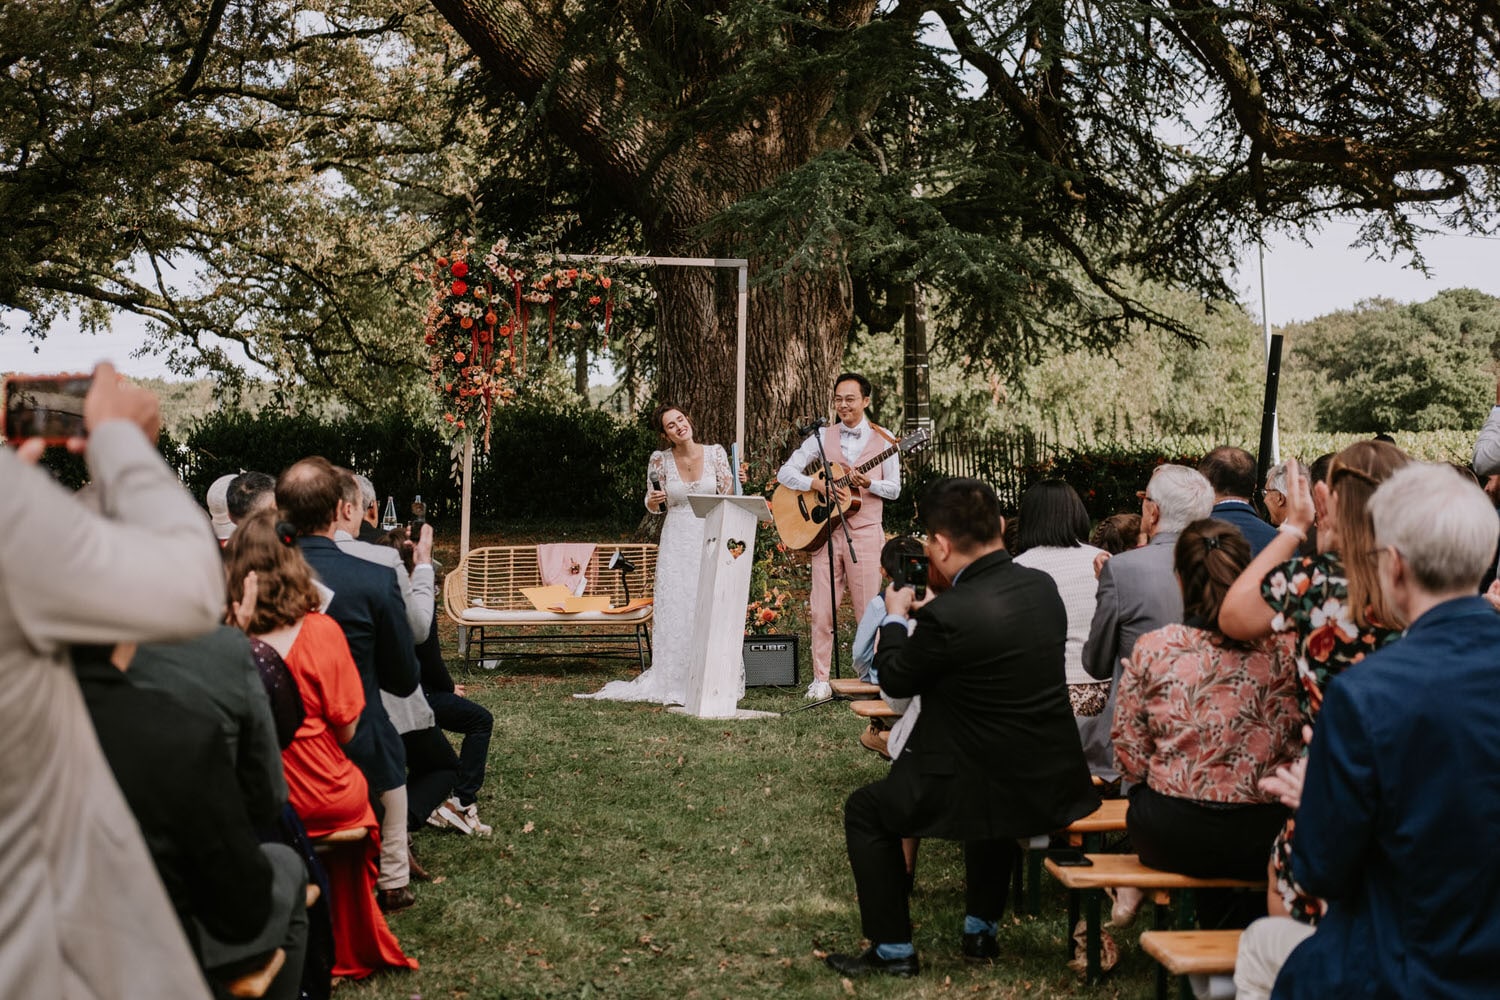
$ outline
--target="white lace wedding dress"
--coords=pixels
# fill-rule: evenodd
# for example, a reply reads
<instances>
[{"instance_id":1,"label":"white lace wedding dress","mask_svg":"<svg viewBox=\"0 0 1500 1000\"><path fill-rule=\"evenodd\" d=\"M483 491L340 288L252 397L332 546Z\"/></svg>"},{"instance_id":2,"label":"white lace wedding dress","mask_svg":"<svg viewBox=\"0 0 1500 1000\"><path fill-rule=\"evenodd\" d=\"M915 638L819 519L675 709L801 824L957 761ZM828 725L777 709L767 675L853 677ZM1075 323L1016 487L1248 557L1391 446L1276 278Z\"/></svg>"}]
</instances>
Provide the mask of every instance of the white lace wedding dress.
<instances>
[{"instance_id":1,"label":"white lace wedding dress","mask_svg":"<svg viewBox=\"0 0 1500 1000\"><path fill-rule=\"evenodd\" d=\"M648 478L661 482L667 494L667 509L659 541L655 588L651 666L635 679L609 682L599 691L574 697L624 701L644 701L665 704L683 704L686 699L703 539L703 520L695 516L687 499L689 494L733 493L733 480L727 454L721 445L704 445L703 470L696 482L683 482L671 451L655 451L648 462ZM743 674L741 670L739 693L743 695Z\"/></svg>"}]
</instances>

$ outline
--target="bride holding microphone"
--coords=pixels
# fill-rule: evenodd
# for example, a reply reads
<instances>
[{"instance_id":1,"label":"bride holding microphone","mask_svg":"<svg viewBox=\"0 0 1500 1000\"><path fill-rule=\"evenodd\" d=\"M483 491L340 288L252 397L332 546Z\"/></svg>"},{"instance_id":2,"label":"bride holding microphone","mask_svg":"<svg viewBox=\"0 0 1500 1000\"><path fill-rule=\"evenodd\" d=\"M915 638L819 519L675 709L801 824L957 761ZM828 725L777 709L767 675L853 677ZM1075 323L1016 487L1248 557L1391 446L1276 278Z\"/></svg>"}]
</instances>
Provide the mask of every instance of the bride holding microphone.
<instances>
[{"instance_id":1,"label":"bride holding microphone","mask_svg":"<svg viewBox=\"0 0 1500 1000\"><path fill-rule=\"evenodd\" d=\"M652 514L665 514L659 541L654 594L654 631L651 666L634 679L610 682L597 692L574 695L578 698L680 704L686 700L703 535L703 521L694 515L688 500L689 494L734 494L734 475L725 449L720 444L704 445L695 440L692 421L680 407L666 403L655 410L650 421L666 447L653 452L648 462L645 507ZM740 480L746 476L745 464L740 465ZM743 695L743 673L737 696Z\"/></svg>"}]
</instances>

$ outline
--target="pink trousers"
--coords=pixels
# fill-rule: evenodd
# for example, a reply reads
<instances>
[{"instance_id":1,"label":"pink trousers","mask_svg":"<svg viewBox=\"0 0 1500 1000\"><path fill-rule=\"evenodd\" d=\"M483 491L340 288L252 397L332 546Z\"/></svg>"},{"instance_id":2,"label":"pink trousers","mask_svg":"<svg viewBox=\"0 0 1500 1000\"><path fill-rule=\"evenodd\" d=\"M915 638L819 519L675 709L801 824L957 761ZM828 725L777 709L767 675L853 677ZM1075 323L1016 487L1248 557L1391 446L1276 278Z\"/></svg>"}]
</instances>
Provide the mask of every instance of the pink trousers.
<instances>
[{"instance_id":1,"label":"pink trousers","mask_svg":"<svg viewBox=\"0 0 1500 1000\"><path fill-rule=\"evenodd\" d=\"M870 601L879 593L881 578L879 558L885 540L881 524L875 523L849 528L858 562L851 561L843 530L836 526L828 544L833 547L833 577L835 602L830 606L829 589L829 561L825 545L811 553L811 581L810 598L812 629L812 650L814 681L825 682L829 679L834 637L835 612L842 601L847 586L858 623Z\"/></svg>"}]
</instances>

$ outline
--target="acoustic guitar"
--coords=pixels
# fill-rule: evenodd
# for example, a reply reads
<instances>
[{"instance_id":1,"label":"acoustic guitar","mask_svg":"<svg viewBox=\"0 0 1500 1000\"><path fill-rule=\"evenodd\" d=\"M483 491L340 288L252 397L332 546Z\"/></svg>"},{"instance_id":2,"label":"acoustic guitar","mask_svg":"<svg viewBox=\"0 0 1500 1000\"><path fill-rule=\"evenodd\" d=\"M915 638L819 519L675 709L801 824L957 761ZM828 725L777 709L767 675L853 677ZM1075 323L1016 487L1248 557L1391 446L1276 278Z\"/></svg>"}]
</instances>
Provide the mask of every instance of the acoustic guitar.
<instances>
[{"instance_id":1,"label":"acoustic guitar","mask_svg":"<svg viewBox=\"0 0 1500 1000\"><path fill-rule=\"evenodd\" d=\"M790 548L800 550L813 550L824 544L841 519L859 511L861 504L859 490L851 486L849 481L850 471L842 464L829 462L835 487L845 487L850 492L848 502L839 506L832 498L833 489L825 490L829 495L826 499L815 490L797 491L779 483L770 500L773 518L783 543ZM854 471L864 473L879 466L887 457L920 448L929 442L930 431L919 429L857 467ZM815 463L804 471L817 482L822 482L824 477L821 463Z\"/></svg>"}]
</instances>

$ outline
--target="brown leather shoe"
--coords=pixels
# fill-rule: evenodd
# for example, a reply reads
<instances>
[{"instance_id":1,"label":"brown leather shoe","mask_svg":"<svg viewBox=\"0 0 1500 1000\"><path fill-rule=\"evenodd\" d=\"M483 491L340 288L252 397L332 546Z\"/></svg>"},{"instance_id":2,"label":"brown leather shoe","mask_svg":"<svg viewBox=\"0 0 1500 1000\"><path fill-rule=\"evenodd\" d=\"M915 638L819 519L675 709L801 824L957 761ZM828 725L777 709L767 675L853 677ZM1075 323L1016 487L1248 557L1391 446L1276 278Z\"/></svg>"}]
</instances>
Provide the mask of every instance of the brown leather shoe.
<instances>
[{"instance_id":1,"label":"brown leather shoe","mask_svg":"<svg viewBox=\"0 0 1500 1000\"><path fill-rule=\"evenodd\" d=\"M408 886L404 886L394 889L377 891L377 904L383 912L389 914L401 911L415 904L416 899Z\"/></svg>"},{"instance_id":2,"label":"brown leather shoe","mask_svg":"<svg viewBox=\"0 0 1500 1000\"><path fill-rule=\"evenodd\" d=\"M412 879L421 882L433 882L432 875L420 864L414 851L409 850L408 858L409 864L409 874Z\"/></svg>"},{"instance_id":3,"label":"brown leather shoe","mask_svg":"<svg viewBox=\"0 0 1500 1000\"><path fill-rule=\"evenodd\" d=\"M884 757L889 760L888 741L889 735L888 731L878 729L872 724L862 732L859 739L862 746Z\"/></svg>"}]
</instances>

